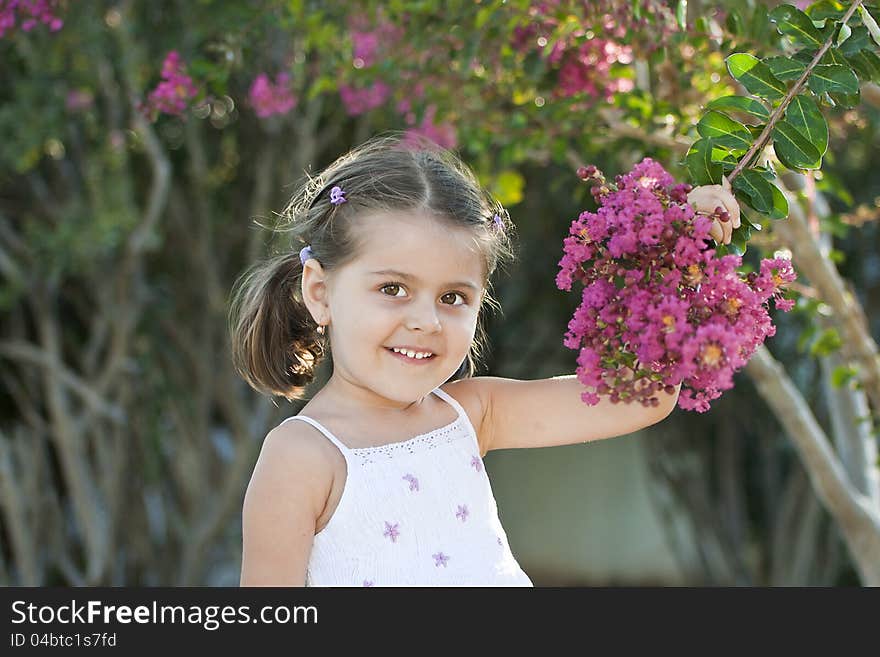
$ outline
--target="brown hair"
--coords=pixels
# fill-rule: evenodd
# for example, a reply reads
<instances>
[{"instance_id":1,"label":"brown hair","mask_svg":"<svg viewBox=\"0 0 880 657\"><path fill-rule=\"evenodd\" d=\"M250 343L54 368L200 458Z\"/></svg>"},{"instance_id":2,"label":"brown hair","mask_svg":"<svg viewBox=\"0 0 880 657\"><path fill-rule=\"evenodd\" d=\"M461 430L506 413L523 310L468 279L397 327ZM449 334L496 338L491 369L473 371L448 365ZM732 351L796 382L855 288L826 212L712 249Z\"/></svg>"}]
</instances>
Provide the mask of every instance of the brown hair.
<instances>
[{"instance_id":1,"label":"brown hair","mask_svg":"<svg viewBox=\"0 0 880 657\"><path fill-rule=\"evenodd\" d=\"M513 226L505 209L482 188L472 171L454 154L425 138L402 136L396 132L376 136L337 159L313 179L309 174L294 194L273 230L291 234L282 252L254 265L237 279L232 290L229 315L232 356L236 371L258 392L291 400L302 398L306 386L314 379L317 366L329 349L301 297L302 266L298 252L307 243L324 269L330 271L355 259L359 247L350 228L352 219L365 211L420 211L471 229L483 257L486 293L481 301L500 311L500 306L491 295L491 276L498 267L514 259L512 236ZM480 311L474 342L463 364L450 380L473 376L482 357L486 336ZM329 189L338 185L344 189L346 202L338 205L330 204Z\"/></svg>"}]
</instances>

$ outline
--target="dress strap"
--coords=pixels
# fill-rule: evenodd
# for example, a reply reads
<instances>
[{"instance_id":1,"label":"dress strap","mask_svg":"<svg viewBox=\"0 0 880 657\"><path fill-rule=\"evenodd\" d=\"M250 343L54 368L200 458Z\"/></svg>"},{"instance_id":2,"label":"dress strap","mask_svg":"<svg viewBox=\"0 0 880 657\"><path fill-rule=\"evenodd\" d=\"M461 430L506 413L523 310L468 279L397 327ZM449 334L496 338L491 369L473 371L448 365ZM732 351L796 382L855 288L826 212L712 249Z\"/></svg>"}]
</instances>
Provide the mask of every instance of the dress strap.
<instances>
[{"instance_id":1,"label":"dress strap","mask_svg":"<svg viewBox=\"0 0 880 657\"><path fill-rule=\"evenodd\" d=\"M326 428L317 421L310 417L302 415L294 415L283 420L279 425L279 426L290 420L301 420L310 424L326 436L331 442L335 444L344 455L350 455L350 449L345 445Z\"/></svg>"},{"instance_id":2,"label":"dress strap","mask_svg":"<svg viewBox=\"0 0 880 657\"><path fill-rule=\"evenodd\" d=\"M467 430L473 443L477 450L478 455L480 452L480 446L478 437L475 428L466 412L460 403L453 397L438 386L433 392L435 393L454 407Z\"/></svg>"},{"instance_id":3,"label":"dress strap","mask_svg":"<svg viewBox=\"0 0 880 657\"><path fill-rule=\"evenodd\" d=\"M450 395L438 387L436 387L433 392L450 404L457 412L460 418L467 420L469 419L464 409L459 402Z\"/></svg>"}]
</instances>

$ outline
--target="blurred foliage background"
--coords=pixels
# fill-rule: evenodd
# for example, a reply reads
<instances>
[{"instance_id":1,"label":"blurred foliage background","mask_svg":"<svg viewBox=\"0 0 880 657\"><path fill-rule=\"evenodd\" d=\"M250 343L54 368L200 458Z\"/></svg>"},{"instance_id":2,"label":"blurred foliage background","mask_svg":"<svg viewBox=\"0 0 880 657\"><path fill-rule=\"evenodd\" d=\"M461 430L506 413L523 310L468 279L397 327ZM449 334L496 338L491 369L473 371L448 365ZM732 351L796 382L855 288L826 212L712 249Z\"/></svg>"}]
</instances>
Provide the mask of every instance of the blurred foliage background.
<instances>
[{"instance_id":1,"label":"blurred foliage background","mask_svg":"<svg viewBox=\"0 0 880 657\"><path fill-rule=\"evenodd\" d=\"M579 298L553 284L569 223L594 202L574 170L592 162L613 176L649 155L686 181L683 159L707 101L741 91L724 66L728 54L782 55L790 47L761 2L521 2L352 1L49 2L36 14L0 2L0 270L0 583L20 585L237 585L241 559L241 501L264 435L300 406L260 398L236 376L230 364L226 317L229 288L246 266L282 244L255 222L271 224L298 182L372 135L391 130L414 131L458 152L510 212L518 234L519 261L494 283L504 314L486 318L492 348L481 373L529 380L574 372L576 354L562 345L563 333ZM670 584L709 585L875 585L880 504L876 439L878 305L880 301L878 134L880 92L870 64L854 107L823 107L831 132L822 169L805 175L780 169L793 209L789 220L773 222L759 215L743 260L752 265L776 252L791 253L799 275L794 312L773 315L779 332L765 344L779 370L741 371L734 387L702 415L677 410L662 423L618 440L546 450L492 451L486 461L513 550L537 585ZM826 298L819 273L844 289L845 306ZM830 448L822 457L806 458L802 432ZM823 1L818 10L833 12L850 5ZM878 51L861 25L865 52Z\"/></svg>"}]
</instances>

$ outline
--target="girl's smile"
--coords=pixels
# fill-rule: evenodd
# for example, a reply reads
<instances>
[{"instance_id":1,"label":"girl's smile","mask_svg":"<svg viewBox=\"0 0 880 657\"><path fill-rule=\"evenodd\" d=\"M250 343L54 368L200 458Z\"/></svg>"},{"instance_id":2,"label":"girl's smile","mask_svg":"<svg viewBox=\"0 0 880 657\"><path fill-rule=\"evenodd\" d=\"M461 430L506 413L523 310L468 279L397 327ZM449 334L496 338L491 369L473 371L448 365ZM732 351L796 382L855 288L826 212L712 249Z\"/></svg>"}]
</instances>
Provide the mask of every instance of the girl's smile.
<instances>
[{"instance_id":1,"label":"girl's smile","mask_svg":"<svg viewBox=\"0 0 880 657\"><path fill-rule=\"evenodd\" d=\"M409 350L405 352L400 352L386 348L386 349L393 357L415 365L424 365L434 360L437 355L430 352L426 352ZM431 354L426 356L422 354Z\"/></svg>"}]
</instances>

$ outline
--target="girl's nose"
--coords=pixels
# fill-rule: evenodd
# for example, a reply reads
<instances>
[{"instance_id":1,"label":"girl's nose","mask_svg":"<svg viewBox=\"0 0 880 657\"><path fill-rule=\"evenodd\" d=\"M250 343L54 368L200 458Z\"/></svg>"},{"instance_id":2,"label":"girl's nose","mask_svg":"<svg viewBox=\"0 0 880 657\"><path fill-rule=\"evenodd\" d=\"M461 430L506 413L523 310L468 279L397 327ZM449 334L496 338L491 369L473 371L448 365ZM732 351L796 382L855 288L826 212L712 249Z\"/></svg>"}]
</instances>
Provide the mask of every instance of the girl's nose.
<instances>
[{"instance_id":1,"label":"girl's nose","mask_svg":"<svg viewBox=\"0 0 880 657\"><path fill-rule=\"evenodd\" d=\"M414 305L406 323L409 330L419 330L427 332L437 332L442 328L435 308L432 302L419 304Z\"/></svg>"}]
</instances>

